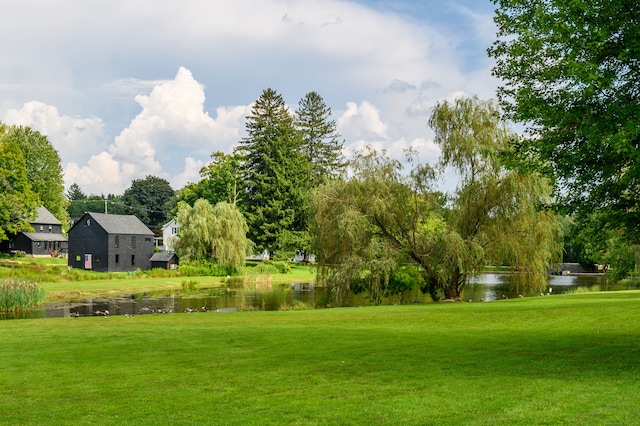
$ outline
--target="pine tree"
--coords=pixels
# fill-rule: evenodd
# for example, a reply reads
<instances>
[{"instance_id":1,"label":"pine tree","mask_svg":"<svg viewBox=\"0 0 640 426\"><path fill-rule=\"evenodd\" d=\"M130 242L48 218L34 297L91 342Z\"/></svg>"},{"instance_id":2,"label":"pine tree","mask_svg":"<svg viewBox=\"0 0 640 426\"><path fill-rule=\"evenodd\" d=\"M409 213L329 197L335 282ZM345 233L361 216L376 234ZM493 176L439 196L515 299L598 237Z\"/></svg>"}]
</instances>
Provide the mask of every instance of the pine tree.
<instances>
[{"instance_id":1,"label":"pine tree","mask_svg":"<svg viewBox=\"0 0 640 426\"><path fill-rule=\"evenodd\" d=\"M247 137L241 140L237 152L245 157L244 180L246 184L246 195L243 201L243 210L246 214L249 227L249 236L260 250L266 249L272 252L279 251L281 255L294 250L300 239L306 240L307 230L306 198L309 191L308 175L309 171L308 163L301 152L302 140L294 125L294 120L281 95L271 89L266 89L254 105L246 123Z\"/></svg>"},{"instance_id":2,"label":"pine tree","mask_svg":"<svg viewBox=\"0 0 640 426\"><path fill-rule=\"evenodd\" d=\"M317 187L330 178L336 178L342 173L346 166L346 162L342 153L343 145L336 127L335 121L331 119L331 109L325 103L322 97L316 92L308 92L299 102L298 109L296 113L295 124L300 133L303 141L301 151L311 165L309 173L309 180L311 187Z\"/></svg>"}]
</instances>

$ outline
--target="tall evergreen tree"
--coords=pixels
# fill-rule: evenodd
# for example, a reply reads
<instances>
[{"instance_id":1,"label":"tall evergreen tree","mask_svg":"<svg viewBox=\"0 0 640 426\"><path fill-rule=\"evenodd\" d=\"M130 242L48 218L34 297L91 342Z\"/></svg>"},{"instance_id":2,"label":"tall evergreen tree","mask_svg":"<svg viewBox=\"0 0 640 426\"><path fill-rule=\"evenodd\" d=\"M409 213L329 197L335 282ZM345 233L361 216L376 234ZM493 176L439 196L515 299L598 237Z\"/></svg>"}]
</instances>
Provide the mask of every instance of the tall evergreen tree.
<instances>
[{"instance_id":1,"label":"tall evergreen tree","mask_svg":"<svg viewBox=\"0 0 640 426\"><path fill-rule=\"evenodd\" d=\"M272 252L278 251L282 254L295 250L296 245L308 238L307 228L306 199L308 192L308 163L301 152L302 141L295 127L293 118L281 95L272 89L266 89L255 103L246 122L247 137L241 140L236 152L245 157L244 179L246 183L246 194L243 204L249 227L249 236L260 250L266 249Z\"/></svg>"},{"instance_id":2,"label":"tall evergreen tree","mask_svg":"<svg viewBox=\"0 0 640 426\"><path fill-rule=\"evenodd\" d=\"M331 119L331 110L318 93L313 91L308 93L299 102L298 108L295 119L295 125L301 134L302 142L301 151L310 164L309 175L309 180L311 187L316 187L325 182L327 178L336 178L344 171L346 164L342 151L343 143L337 130L335 121Z\"/></svg>"}]
</instances>

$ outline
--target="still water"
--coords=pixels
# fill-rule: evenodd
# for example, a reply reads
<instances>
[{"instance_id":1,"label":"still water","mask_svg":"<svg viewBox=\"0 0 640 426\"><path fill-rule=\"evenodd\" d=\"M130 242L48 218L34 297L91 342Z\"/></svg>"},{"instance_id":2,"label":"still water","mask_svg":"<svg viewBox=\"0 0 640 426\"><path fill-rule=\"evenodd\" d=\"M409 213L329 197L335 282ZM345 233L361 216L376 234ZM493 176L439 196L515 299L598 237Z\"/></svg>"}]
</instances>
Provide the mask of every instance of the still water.
<instances>
[{"instance_id":1,"label":"still water","mask_svg":"<svg viewBox=\"0 0 640 426\"><path fill-rule=\"evenodd\" d=\"M37 309L13 315L0 314L0 319L19 318L36 318L104 315L107 310L110 315L135 315L183 312L201 313L206 312L230 312L238 310L274 310L335 307L335 301L331 306L324 289L307 284L278 285L268 289L235 289L217 288L193 292L178 292L174 294L142 294L106 299L92 299L61 304L46 304ZM519 297L520 292L516 282L510 274L498 274L488 273L475 276L467 286L463 294L463 301L486 302L498 299ZM640 282L625 285L617 284L610 284L604 276L588 276L573 275L569 276L549 276L546 292L552 295L583 291L604 291L634 289L640 288ZM430 297L415 291L404 295L385 298L382 304L415 303L430 303ZM350 295L340 306L366 306L375 304L366 294Z\"/></svg>"}]
</instances>

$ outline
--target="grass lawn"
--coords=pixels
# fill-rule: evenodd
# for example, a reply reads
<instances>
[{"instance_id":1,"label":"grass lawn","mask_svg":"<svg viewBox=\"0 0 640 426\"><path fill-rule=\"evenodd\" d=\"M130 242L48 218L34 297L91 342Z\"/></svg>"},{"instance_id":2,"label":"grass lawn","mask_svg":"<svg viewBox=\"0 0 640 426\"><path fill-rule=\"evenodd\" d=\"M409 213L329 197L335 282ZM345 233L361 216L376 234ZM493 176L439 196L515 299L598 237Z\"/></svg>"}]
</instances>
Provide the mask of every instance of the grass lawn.
<instances>
[{"instance_id":1,"label":"grass lawn","mask_svg":"<svg viewBox=\"0 0 640 426\"><path fill-rule=\"evenodd\" d=\"M348 424L418 425L439 424L493 425L536 424L637 424L640 420L640 292L605 292L474 303L342 308L308 311L212 313L69 318L0 321L0 424L99 424L104 425L141 424L315 424L341 425Z\"/></svg>"}]
</instances>

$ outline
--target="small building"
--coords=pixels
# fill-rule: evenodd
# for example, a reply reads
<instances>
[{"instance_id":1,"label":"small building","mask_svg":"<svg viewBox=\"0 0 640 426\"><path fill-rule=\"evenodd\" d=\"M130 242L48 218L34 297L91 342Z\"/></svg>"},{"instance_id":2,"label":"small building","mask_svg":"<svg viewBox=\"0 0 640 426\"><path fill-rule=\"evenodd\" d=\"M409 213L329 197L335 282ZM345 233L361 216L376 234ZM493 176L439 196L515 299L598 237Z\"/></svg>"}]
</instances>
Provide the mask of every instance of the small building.
<instances>
[{"instance_id":1,"label":"small building","mask_svg":"<svg viewBox=\"0 0 640 426\"><path fill-rule=\"evenodd\" d=\"M90 212L83 215L70 229L68 235L69 266L76 268L107 272L134 271L138 269L145 270L152 268L150 260L154 252L154 233L134 215L116 215Z\"/></svg>"},{"instance_id":2,"label":"small building","mask_svg":"<svg viewBox=\"0 0 640 426\"><path fill-rule=\"evenodd\" d=\"M10 236L8 243L8 247L4 247L4 249L20 251L33 256L50 256L54 254L67 251L67 237L62 234L62 224L50 211L43 206L36 207L36 219L28 221L34 230L33 232L21 232L14 236Z\"/></svg>"},{"instance_id":3,"label":"small building","mask_svg":"<svg viewBox=\"0 0 640 426\"><path fill-rule=\"evenodd\" d=\"M162 251L173 252L174 250L176 240L177 242L178 236L179 226L174 218L162 227L162 239L163 243L161 247Z\"/></svg>"},{"instance_id":4,"label":"small building","mask_svg":"<svg viewBox=\"0 0 640 426\"><path fill-rule=\"evenodd\" d=\"M158 252L154 253L150 260L151 264L151 268L168 269L172 270L178 268L179 261L178 257L175 253L171 252Z\"/></svg>"}]
</instances>

